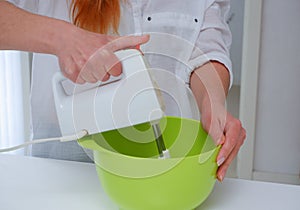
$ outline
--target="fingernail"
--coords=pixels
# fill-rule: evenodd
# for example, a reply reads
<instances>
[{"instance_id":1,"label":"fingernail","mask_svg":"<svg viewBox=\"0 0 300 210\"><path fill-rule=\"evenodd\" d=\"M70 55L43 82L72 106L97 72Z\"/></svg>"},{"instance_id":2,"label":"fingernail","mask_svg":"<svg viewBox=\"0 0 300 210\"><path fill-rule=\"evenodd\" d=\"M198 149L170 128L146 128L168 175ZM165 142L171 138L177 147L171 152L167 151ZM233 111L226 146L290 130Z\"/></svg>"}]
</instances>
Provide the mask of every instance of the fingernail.
<instances>
[{"instance_id":1,"label":"fingernail","mask_svg":"<svg viewBox=\"0 0 300 210\"><path fill-rule=\"evenodd\" d=\"M218 175L218 179L221 183L223 181L224 177L225 176L221 175L219 177Z\"/></svg>"},{"instance_id":2,"label":"fingernail","mask_svg":"<svg viewBox=\"0 0 300 210\"><path fill-rule=\"evenodd\" d=\"M224 163L225 159L223 156L222 158L221 158L217 161L217 165L220 166Z\"/></svg>"},{"instance_id":3,"label":"fingernail","mask_svg":"<svg viewBox=\"0 0 300 210\"><path fill-rule=\"evenodd\" d=\"M140 50L140 45L136 45L135 48L136 49L140 51L141 49Z\"/></svg>"}]
</instances>

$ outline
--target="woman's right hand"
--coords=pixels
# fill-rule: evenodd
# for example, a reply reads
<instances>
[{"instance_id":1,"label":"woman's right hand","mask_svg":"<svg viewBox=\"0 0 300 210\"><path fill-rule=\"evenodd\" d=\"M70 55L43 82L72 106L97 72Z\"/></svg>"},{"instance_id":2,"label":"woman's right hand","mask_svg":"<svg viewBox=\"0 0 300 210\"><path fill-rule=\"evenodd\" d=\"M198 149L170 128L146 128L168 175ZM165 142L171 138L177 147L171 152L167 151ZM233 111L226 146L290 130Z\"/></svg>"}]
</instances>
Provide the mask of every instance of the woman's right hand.
<instances>
[{"instance_id":1,"label":"woman's right hand","mask_svg":"<svg viewBox=\"0 0 300 210\"><path fill-rule=\"evenodd\" d=\"M90 82L92 83L100 80L104 81L108 79L110 75L116 76L121 74L121 65L118 59L114 54L114 52L122 49L131 48L141 44L145 43L149 40L149 36L111 36L89 32L65 21L52 18L31 13L19 8L8 2L0 0L0 32L0 50L18 50L57 55L62 73L68 78L74 82L81 83Z\"/></svg>"},{"instance_id":2,"label":"woman's right hand","mask_svg":"<svg viewBox=\"0 0 300 210\"><path fill-rule=\"evenodd\" d=\"M64 75L71 80L76 83L82 84L86 82L93 83L100 81L105 81L109 79L110 75L115 76L121 75L122 67L120 62L114 53L116 51L124 49L133 48L138 45L146 43L149 39L149 35L137 36L112 36L94 33L72 26L70 31L61 35L63 36L61 40L59 40L60 45L59 45L55 54L58 56L61 70Z\"/></svg>"}]
</instances>

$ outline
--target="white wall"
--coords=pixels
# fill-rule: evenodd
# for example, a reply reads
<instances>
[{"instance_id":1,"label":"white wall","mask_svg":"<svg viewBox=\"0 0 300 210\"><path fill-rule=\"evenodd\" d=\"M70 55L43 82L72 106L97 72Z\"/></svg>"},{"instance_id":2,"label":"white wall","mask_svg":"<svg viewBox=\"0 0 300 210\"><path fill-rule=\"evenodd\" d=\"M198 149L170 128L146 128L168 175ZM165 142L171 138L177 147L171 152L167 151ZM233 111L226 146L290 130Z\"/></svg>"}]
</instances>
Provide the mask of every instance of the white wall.
<instances>
[{"instance_id":1,"label":"white wall","mask_svg":"<svg viewBox=\"0 0 300 210\"><path fill-rule=\"evenodd\" d=\"M274 177L283 174L298 179L300 171L300 22L300 0L290 0L286 1L278 0L263 0L261 39L260 62L258 80L258 91L257 106L254 163L254 171L258 172L254 178L259 179L264 176L260 173L270 174L274 174ZM272 179L271 175L268 179Z\"/></svg>"},{"instance_id":2,"label":"white wall","mask_svg":"<svg viewBox=\"0 0 300 210\"><path fill-rule=\"evenodd\" d=\"M231 0L231 10L228 19L228 23L232 33L232 43L230 52L231 56L234 78L233 84L236 85L240 85L241 81L241 69L242 53L243 31L244 9L244 1L246 0Z\"/></svg>"}]
</instances>

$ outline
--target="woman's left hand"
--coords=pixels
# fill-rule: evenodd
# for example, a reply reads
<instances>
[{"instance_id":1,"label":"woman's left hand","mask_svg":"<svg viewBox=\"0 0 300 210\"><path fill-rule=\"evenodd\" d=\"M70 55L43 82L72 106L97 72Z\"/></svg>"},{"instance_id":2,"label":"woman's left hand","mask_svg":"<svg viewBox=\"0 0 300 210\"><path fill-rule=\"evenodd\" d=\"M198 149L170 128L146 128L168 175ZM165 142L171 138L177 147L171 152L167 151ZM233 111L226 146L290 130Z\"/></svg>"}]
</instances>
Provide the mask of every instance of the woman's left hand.
<instances>
[{"instance_id":1,"label":"woman's left hand","mask_svg":"<svg viewBox=\"0 0 300 210\"><path fill-rule=\"evenodd\" d=\"M224 105L215 103L211 106L203 106L201 114L201 122L203 127L210 135L214 140L217 145L222 145L221 149L217 157L217 163L219 167L217 173L217 177L219 181L223 180L228 169L230 165L236 156L246 137L246 132L242 125L240 121L234 117L225 109Z\"/></svg>"},{"instance_id":2,"label":"woman's left hand","mask_svg":"<svg viewBox=\"0 0 300 210\"><path fill-rule=\"evenodd\" d=\"M225 66L218 62L214 61L207 63L195 70L191 76L191 87L197 102L201 115L201 122L203 127L213 139L216 145L222 145L222 146L217 158L217 163L219 167L217 173L218 180L222 181L224 178L228 168L236 156L246 137L246 132L240 121L231 115L225 108L225 103L229 85L229 73Z\"/></svg>"}]
</instances>

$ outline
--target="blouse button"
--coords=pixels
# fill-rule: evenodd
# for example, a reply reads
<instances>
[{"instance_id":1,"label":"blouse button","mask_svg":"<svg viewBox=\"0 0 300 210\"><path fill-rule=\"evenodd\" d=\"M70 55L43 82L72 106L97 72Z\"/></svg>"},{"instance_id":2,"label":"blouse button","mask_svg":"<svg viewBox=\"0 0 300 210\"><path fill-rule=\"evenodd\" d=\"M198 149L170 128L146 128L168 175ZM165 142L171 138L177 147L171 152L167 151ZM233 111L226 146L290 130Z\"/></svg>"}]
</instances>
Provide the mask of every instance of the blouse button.
<instances>
[{"instance_id":1,"label":"blouse button","mask_svg":"<svg viewBox=\"0 0 300 210\"><path fill-rule=\"evenodd\" d=\"M150 16L146 19L149 21L151 21L152 18Z\"/></svg>"},{"instance_id":2,"label":"blouse button","mask_svg":"<svg viewBox=\"0 0 300 210\"><path fill-rule=\"evenodd\" d=\"M196 17L194 20L197 24L198 20Z\"/></svg>"}]
</instances>

